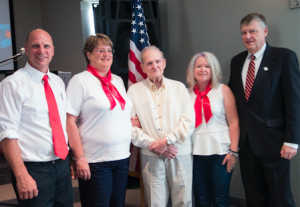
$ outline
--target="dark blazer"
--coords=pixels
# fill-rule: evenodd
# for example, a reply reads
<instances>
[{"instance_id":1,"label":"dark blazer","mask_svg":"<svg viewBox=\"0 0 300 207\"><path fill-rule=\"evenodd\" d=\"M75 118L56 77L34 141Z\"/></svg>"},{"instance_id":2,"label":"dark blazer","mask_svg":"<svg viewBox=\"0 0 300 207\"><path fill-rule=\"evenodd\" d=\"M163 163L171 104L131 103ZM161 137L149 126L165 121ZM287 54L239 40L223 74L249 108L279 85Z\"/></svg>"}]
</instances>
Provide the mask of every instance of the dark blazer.
<instances>
[{"instance_id":1,"label":"dark blazer","mask_svg":"<svg viewBox=\"0 0 300 207\"><path fill-rule=\"evenodd\" d=\"M298 61L295 52L284 48L277 48L267 45L265 52L251 91L248 102L246 101L242 79L242 71L244 63L248 54L248 51L243 52L234 57L231 62L231 70L229 86L235 96L239 118L240 128L240 139L239 146L242 150L247 136L252 150L256 156L279 156L281 148L284 142L295 143L300 144L300 74Z\"/></svg>"}]
</instances>

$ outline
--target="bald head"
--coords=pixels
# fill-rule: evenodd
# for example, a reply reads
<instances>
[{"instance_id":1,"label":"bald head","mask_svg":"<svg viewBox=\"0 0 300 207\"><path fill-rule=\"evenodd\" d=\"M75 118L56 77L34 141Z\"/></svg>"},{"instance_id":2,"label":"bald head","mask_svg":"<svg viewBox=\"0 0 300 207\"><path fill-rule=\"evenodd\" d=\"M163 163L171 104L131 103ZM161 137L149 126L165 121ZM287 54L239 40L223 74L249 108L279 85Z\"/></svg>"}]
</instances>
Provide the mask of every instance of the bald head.
<instances>
[{"instance_id":1,"label":"bald head","mask_svg":"<svg viewBox=\"0 0 300 207\"><path fill-rule=\"evenodd\" d=\"M45 31L41 29L38 29L31 31L27 36L26 40L25 51L29 59L28 63L34 68L44 73L48 72L49 64L51 61L54 54L54 48L52 39L48 32Z\"/></svg>"},{"instance_id":2,"label":"bald head","mask_svg":"<svg viewBox=\"0 0 300 207\"><path fill-rule=\"evenodd\" d=\"M52 42L52 39L49 33L42 29L34 29L36 30L31 30L33 31L29 32L26 38L26 45L28 45L28 41L32 33L33 34L39 32L41 32L48 35L50 38Z\"/></svg>"}]
</instances>

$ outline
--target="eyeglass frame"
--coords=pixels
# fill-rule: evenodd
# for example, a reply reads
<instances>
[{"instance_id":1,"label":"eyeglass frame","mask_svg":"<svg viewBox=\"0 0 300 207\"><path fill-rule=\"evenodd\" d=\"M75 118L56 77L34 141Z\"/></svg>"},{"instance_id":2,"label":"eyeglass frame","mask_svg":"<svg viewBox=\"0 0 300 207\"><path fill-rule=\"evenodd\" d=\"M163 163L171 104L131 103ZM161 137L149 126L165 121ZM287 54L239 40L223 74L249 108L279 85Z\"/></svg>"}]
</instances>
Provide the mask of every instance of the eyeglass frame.
<instances>
[{"instance_id":1,"label":"eyeglass frame","mask_svg":"<svg viewBox=\"0 0 300 207\"><path fill-rule=\"evenodd\" d=\"M95 51L99 54L103 55L104 53L105 52L106 52L110 54L114 54L115 52L115 50L113 49L106 50L104 49L98 49L94 48ZM110 50L112 51L109 51Z\"/></svg>"}]
</instances>

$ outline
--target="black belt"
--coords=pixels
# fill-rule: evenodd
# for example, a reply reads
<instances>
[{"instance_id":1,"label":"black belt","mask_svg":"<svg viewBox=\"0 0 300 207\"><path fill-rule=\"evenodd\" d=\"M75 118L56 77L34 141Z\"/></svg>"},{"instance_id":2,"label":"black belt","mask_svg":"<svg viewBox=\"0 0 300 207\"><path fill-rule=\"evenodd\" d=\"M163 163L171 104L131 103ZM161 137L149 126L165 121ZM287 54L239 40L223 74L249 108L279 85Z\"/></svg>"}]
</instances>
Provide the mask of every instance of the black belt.
<instances>
[{"instance_id":1,"label":"black belt","mask_svg":"<svg viewBox=\"0 0 300 207\"><path fill-rule=\"evenodd\" d=\"M44 162L23 162L26 164L35 164L33 163L38 164L49 164L50 163L55 164L63 160L61 159L56 159L56 160Z\"/></svg>"},{"instance_id":2,"label":"black belt","mask_svg":"<svg viewBox=\"0 0 300 207\"><path fill-rule=\"evenodd\" d=\"M63 160L61 159L56 159L58 160L49 161L48 163L56 164L57 163ZM46 161L46 163L47 163L47 162Z\"/></svg>"}]
</instances>

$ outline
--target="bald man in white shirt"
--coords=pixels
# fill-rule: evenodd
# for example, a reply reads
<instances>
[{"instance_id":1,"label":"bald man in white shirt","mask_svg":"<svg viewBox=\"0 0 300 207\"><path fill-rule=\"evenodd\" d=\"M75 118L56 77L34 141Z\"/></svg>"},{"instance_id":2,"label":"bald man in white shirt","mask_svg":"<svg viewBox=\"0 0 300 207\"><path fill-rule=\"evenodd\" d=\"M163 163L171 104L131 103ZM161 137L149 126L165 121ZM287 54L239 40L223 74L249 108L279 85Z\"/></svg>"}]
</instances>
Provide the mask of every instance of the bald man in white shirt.
<instances>
[{"instance_id":1,"label":"bald man in white shirt","mask_svg":"<svg viewBox=\"0 0 300 207\"><path fill-rule=\"evenodd\" d=\"M68 159L66 158L68 151L68 137L66 132L65 87L63 82L60 78L49 71L49 65L54 54L54 48L51 36L45 31L41 29L30 31L26 40L25 50L29 60L25 67L20 69L13 74L2 81L0 85L0 139L4 154L12 169L12 183L18 200L19 206L42 207L69 207L73 206L73 201L72 184ZM59 150L53 144L54 139L53 134L55 129L52 124L49 114L50 109L46 88L46 81L51 88L57 107L54 106L58 112L56 122L60 129L62 128L60 139ZM53 111L53 102L50 101L52 109ZM61 151L64 151L64 155L61 155ZM47 77L47 81L43 78Z\"/></svg>"}]
</instances>

